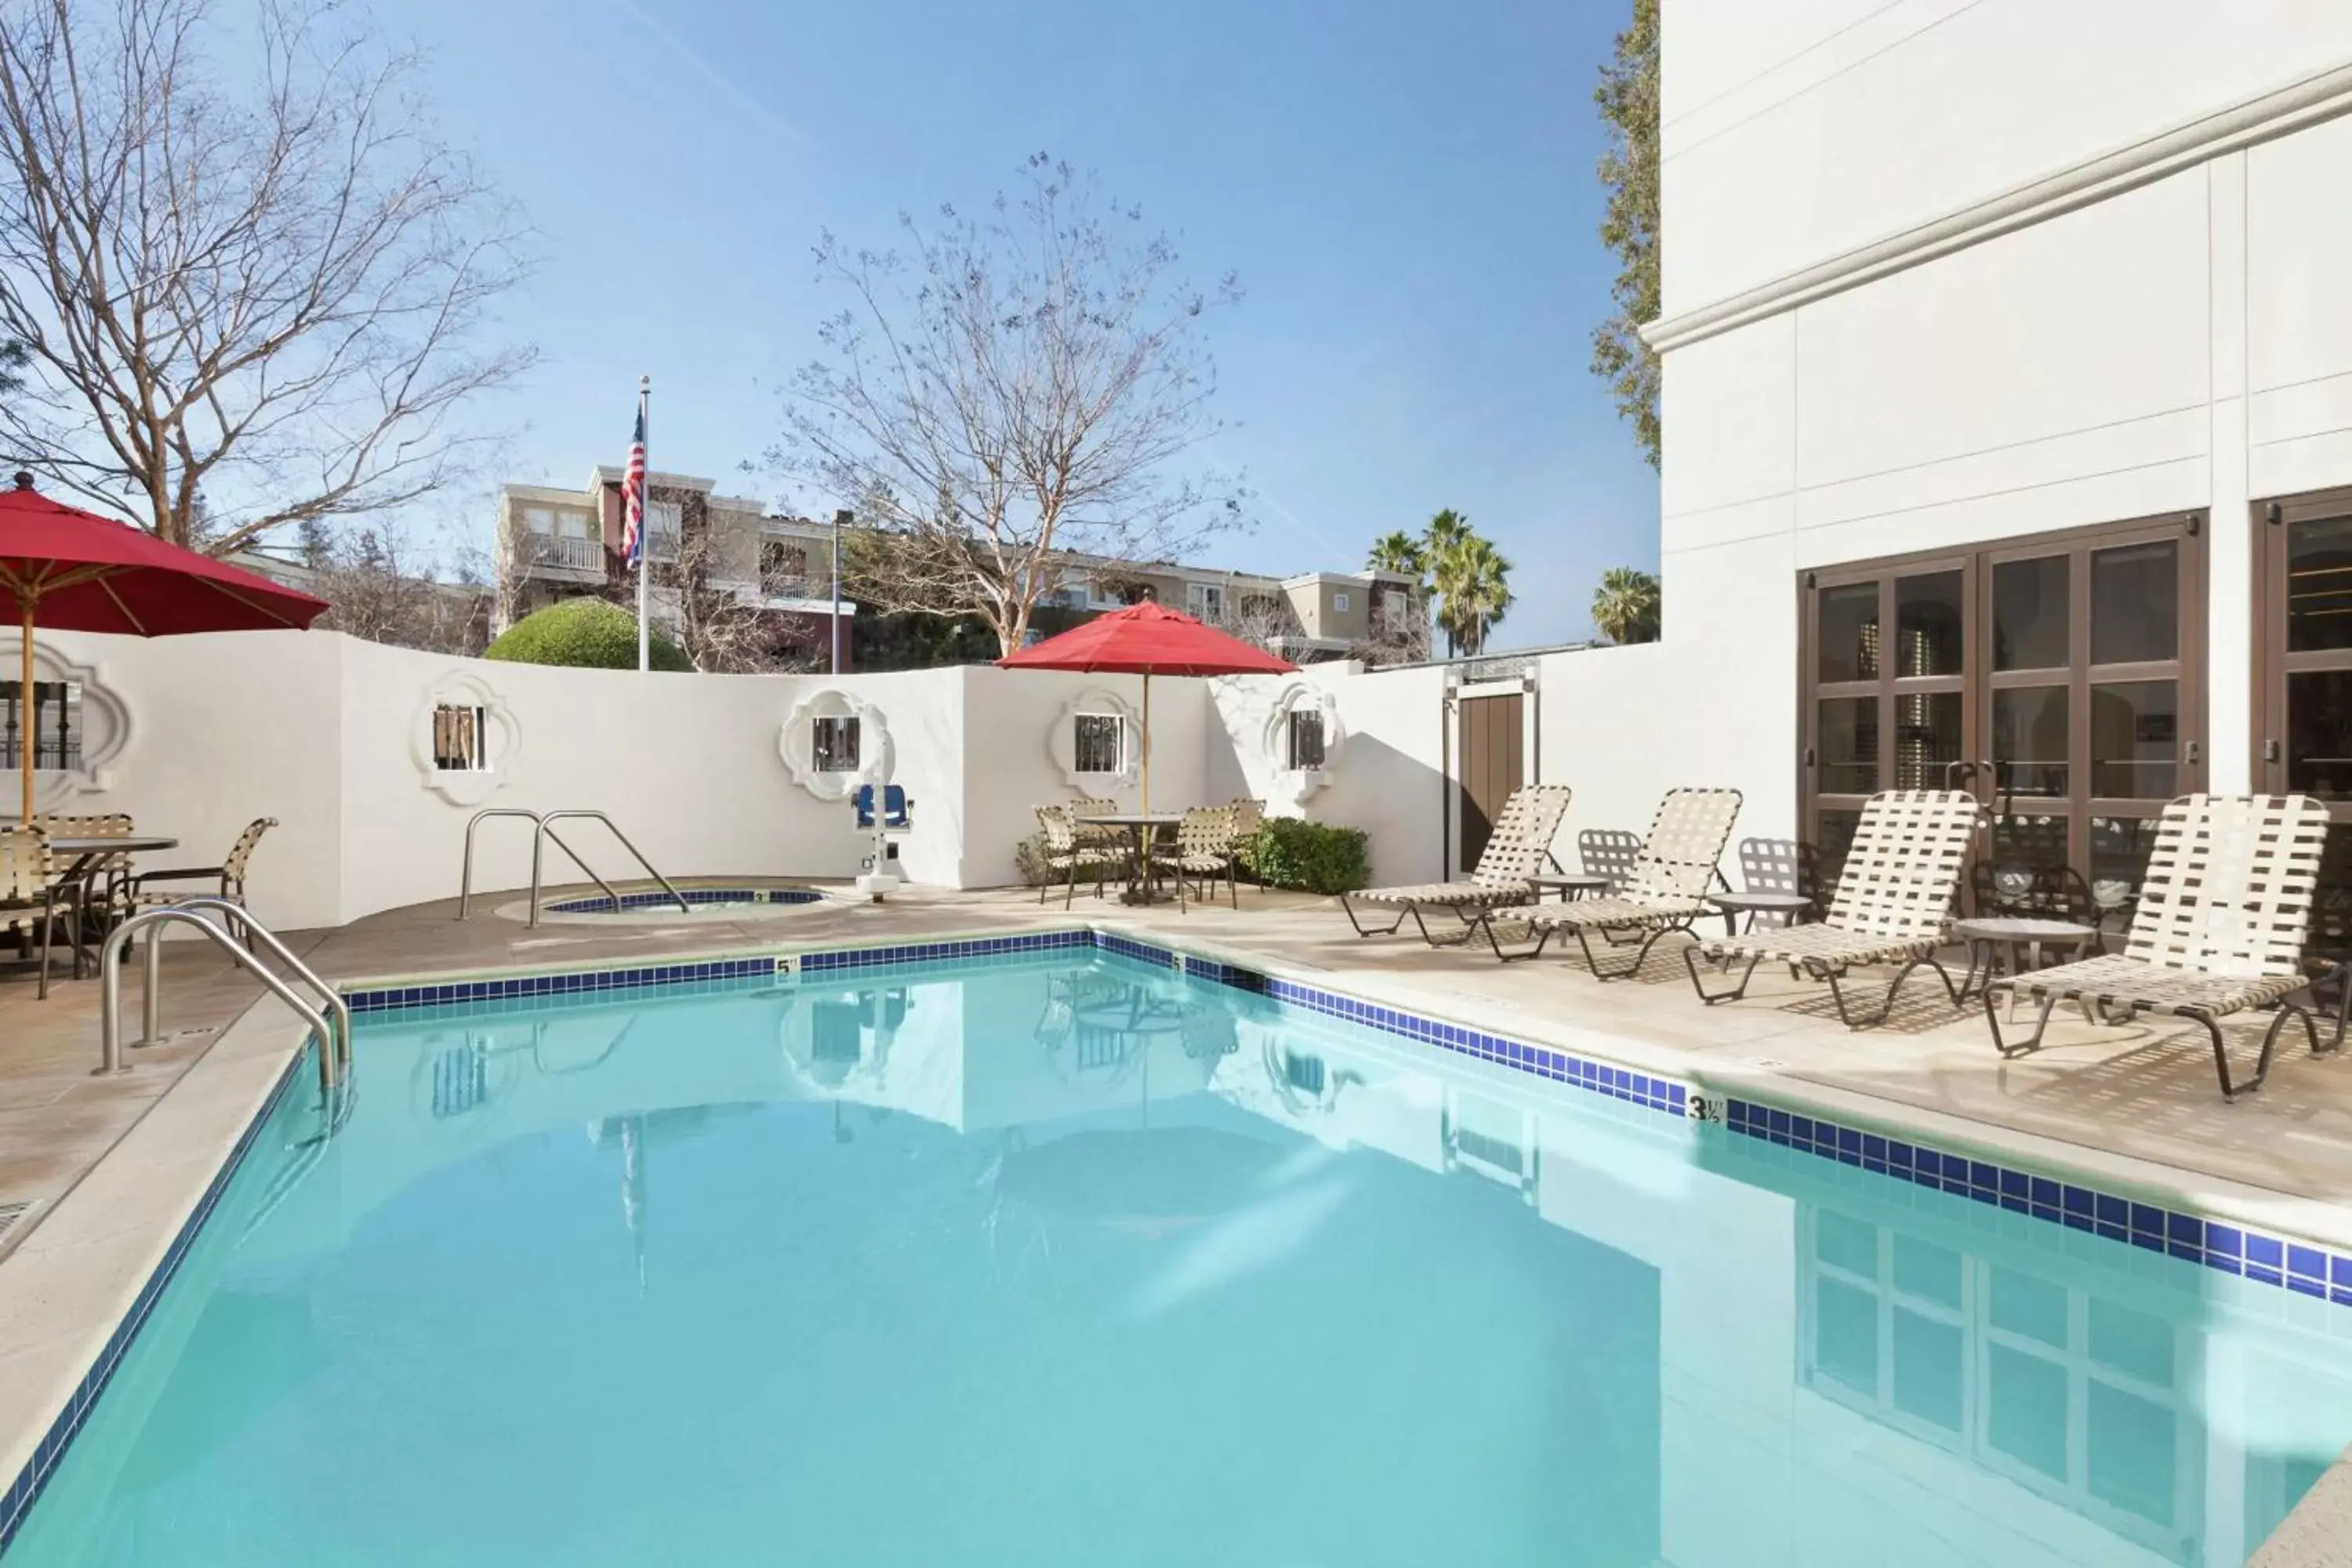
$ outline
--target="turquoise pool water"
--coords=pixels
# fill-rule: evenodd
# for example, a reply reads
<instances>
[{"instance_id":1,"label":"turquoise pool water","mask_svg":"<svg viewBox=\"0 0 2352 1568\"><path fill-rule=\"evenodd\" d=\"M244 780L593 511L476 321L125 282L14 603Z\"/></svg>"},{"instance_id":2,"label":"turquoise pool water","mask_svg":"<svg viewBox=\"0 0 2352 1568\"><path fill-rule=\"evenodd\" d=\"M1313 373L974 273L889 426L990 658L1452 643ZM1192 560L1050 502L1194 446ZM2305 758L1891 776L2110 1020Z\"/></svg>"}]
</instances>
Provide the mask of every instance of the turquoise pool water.
<instances>
[{"instance_id":1,"label":"turquoise pool water","mask_svg":"<svg viewBox=\"0 0 2352 1568\"><path fill-rule=\"evenodd\" d=\"M1350 1025L1117 957L1068 952L1035 959L862 972L710 994L390 1015L362 1022L349 1120L329 1142L298 1079L6 1555L6 1564L1000 1563L1753 1565L2236 1563L2352 1437L2352 1311L1477 1062L1441 1059Z\"/></svg>"}]
</instances>

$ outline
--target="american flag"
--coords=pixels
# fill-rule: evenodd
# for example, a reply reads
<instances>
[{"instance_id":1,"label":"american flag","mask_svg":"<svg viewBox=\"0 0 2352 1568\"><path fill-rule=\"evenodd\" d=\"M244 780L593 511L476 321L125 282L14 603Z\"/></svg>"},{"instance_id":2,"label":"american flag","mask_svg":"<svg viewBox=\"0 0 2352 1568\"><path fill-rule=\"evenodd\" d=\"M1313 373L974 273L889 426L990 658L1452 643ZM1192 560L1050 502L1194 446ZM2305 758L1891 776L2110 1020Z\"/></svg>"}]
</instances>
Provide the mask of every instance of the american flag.
<instances>
[{"instance_id":1,"label":"american flag","mask_svg":"<svg viewBox=\"0 0 2352 1568\"><path fill-rule=\"evenodd\" d=\"M645 409L640 405L622 486L622 502L624 512L623 556L632 568L642 564L643 528L646 473L646 428Z\"/></svg>"}]
</instances>

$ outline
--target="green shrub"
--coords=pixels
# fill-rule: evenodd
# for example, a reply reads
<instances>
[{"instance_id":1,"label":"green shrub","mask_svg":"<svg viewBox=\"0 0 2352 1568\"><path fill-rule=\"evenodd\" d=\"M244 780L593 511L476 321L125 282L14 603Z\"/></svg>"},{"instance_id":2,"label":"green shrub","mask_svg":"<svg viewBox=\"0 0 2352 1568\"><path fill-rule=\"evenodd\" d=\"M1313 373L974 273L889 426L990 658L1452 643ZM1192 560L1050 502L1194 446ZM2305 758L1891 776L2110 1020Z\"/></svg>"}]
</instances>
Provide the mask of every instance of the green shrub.
<instances>
[{"instance_id":1,"label":"green shrub","mask_svg":"<svg viewBox=\"0 0 2352 1568\"><path fill-rule=\"evenodd\" d=\"M542 665L635 670L637 664L637 629L635 616L618 605L599 599L581 597L549 605L520 620L491 643L483 655L486 658ZM656 627L652 632L648 650L652 669L690 672L693 664L672 639Z\"/></svg>"},{"instance_id":2,"label":"green shrub","mask_svg":"<svg viewBox=\"0 0 2352 1568\"><path fill-rule=\"evenodd\" d=\"M1363 830L1319 824L1298 818L1268 816L1256 835L1242 846L1241 866L1265 886L1329 895L1358 890L1371 885L1368 836Z\"/></svg>"},{"instance_id":3,"label":"green shrub","mask_svg":"<svg viewBox=\"0 0 2352 1568\"><path fill-rule=\"evenodd\" d=\"M1024 887L1035 888L1062 880L1046 863L1047 845L1042 831L1028 836L1016 843L1014 851L1017 871Z\"/></svg>"}]
</instances>

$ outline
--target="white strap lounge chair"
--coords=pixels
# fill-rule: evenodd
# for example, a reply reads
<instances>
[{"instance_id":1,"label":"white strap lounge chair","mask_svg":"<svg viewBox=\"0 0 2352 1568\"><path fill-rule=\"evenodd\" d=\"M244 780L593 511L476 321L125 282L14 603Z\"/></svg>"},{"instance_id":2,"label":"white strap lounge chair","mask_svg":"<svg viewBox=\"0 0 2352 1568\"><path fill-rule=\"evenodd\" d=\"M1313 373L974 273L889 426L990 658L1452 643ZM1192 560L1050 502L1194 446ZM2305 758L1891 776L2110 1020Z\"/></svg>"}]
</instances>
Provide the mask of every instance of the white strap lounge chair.
<instances>
[{"instance_id":1,"label":"white strap lounge chair","mask_svg":"<svg viewBox=\"0 0 2352 1568\"><path fill-rule=\"evenodd\" d=\"M1736 788L1684 788L1667 792L1622 885L1612 896L1510 910L1504 917L1486 910L1478 919L1499 959L1509 961L1537 957L1556 931L1573 934L1583 952L1591 973L1605 981L1637 973L1653 944L1670 931L1689 930L1694 921L1715 911L1706 900L1743 798ZM1604 971L1586 937L1595 931L1613 944L1612 931L1647 932L1630 965ZM1521 941L1532 935L1533 946L1507 952L1504 942Z\"/></svg>"},{"instance_id":2,"label":"white strap lounge chair","mask_svg":"<svg viewBox=\"0 0 2352 1568\"><path fill-rule=\"evenodd\" d=\"M1708 1005L1739 999L1759 963L1787 963L1793 974L1827 982L1840 1017L1850 1028L1867 1028L1885 1020L1906 978L1922 963L1935 970L1956 1002L1958 990L1934 954L1946 940L1952 905L1982 807L1973 795L1961 791L1896 791L1879 794L1867 801L1839 873L1829 913L1824 921L1705 940L1683 951L1695 988ZM1848 1010L1838 980L1855 965L1902 964L1878 1012L1859 1019ZM1744 959L1748 964L1737 988L1709 994L1698 971L1702 957L1727 966Z\"/></svg>"},{"instance_id":3,"label":"white strap lounge chair","mask_svg":"<svg viewBox=\"0 0 2352 1568\"><path fill-rule=\"evenodd\" d=\"M2301 1019L2313 1054L2326 1054L2342 1045L2352 993L2342 963L2315 977L2304 966L2303 956L2328 825L2327 807L2305 795L2211 796L2197 794L2170 802L2162 814L2123 953L2095 957L1993 982L1984 998L1995 1044L2008 1057L2037 1048L2055 1005L2078 1000L2116 1024L2143 1012L2193 1019L2207 1030L2223 1097L2231 1101L2261 1088L2278 1039L2290 1018ZM2233 1081L2218 1019L2241 1010L2275 1006L2251 1079ZM2042 1004L2032 1036L2021 1042L2005 1041L1994 1005L1995 991L2030 997ZM2329 1042L2323 1046L2310 1010L2289 998L2330 977L2343 986Z\"/></svg>"},{"instance_id":4,"label":"white strap lounge chair","mask_svg":"<svg viewBox=\"0 0 2352 1568\"><path fill-rule=\"evenodd\" d=\"M1450 882L1369 889L1340 897L1343 909L1360 937L1393 934L1409 916L1431 945L1450 945L1468 940L1478 914L1490 908L1532 902L1538 891L1528 879L1541 872L1572 793L1567 785L1535 784L1516 789L1503 806L1470 879ZM1442 938L1431 934L1423 917L1423 908L1451 910L1464 921L1463 930ZM1398 906L1397 918L1387 927L1367 927L1357 916L1355 903Z\"/></svg>"}]
</instances>

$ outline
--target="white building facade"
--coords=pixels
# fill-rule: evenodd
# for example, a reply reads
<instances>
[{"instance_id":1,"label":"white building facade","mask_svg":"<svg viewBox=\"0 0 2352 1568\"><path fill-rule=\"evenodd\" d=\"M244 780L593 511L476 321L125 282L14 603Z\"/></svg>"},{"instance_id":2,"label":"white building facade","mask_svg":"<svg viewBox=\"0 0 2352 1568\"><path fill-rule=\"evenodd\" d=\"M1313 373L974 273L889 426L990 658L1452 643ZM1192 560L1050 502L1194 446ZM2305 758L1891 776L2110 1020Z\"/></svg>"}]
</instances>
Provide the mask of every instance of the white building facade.
<instances>
[{"instance_id":1,"label":"white building facade","mask_svg":"<svg viewBox=\"0 0 2352 1568\"><path fill-rule=\"evenodd\" d=\"M2190 0L1664 0L1663 17L1663 316L1645 331L1664 363L1663 676L1675 783L1736 783L1748 792L1745 832L1790 832L1833 858L1863 798L1876 789L1968 783L2002 809L1996 854L2041 860L2105 904L2127 896L2162 800L2192 790L2296 789L2351 802L2352 676L2352 7Z\"/></svg>"}]
</instances>

